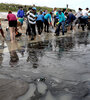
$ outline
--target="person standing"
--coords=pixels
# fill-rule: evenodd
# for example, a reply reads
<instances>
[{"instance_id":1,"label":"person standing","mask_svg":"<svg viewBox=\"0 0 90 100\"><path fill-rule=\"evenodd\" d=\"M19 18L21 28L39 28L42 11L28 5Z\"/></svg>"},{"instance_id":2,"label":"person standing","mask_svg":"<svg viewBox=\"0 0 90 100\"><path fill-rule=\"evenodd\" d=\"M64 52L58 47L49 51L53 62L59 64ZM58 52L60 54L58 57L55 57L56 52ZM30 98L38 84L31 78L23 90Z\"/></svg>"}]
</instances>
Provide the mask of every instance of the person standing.
<instances>
[{"instance_id":1,"label":"person standing","mask_svg":"<svg viewBox=\"0 0 90 100\"><path fill-rule=\"evenodd\" d=\"M26 14L27 18L26 25L27 23L26 35L30 36L29 37L30 39L31 35L31 29L30 24L28 18L29 15L32 11L32 7L29 7L28 12Z\"/></svg>"},{"instance_id":2,"label":"person standing","mask_svg":"<svg viewBox=\"0 0 90 100\"><path fill-rule=\"evenodd\" d=\"M22 6L21 6L17 13L18 20L21 24L21 30L22 28L22 27L24 19L24 11Z\"/></svg>"},{"instance_id":3,"label":"person standing","mask_svg":"<svg viewBox=\"0 0 90 100\"><path fill-rule=\"evenodd\" d=\"M76 17L77 19L81 17L83 15L82 10L81 8L78 8L78 12L76 13Z\"/></svg>"},{"instance_id":4,"label":"person standing","mask_svg":"<svg viewBox=\"0 0 90 100\"><path fill-rule=\"evenodd\" d=\"M88 21L88 14L89 8L86 8L86 9L82 11L83 15L83 19L87 20L85 21L87 25Z\"/></svg>"},{"instance_id":5,"label":"person standing","mask_svg":"<svg viewBox=\"0 0 90 100\"><path fill-rule=\"evenodd\" d=\"M26 17L27 9L26 4L23 9L24 13L24 17Z\"/></svg>"},{"instance_id":6,"label":"person standing","mask_svg":"<svg viewBox=\"0 0 90 100\"><path fill-rule=\"evenodd\" d=\"M40 15L37 16L37 20L36 20L38 31L38 32L40 36L43 30L43 25L44 19L44 15L42 15L42 11L40 11Z\"/></svg>"},{"instance_id":7,"label":"person standing","mask_svg":"<svg viewBox=\"0 0 90 100\"><path fill-rule=\"evenodd\" d=\"M14 42L15 40L15 30L17 26L17 19L15 15L11 13L13 12L9 11L7 17L7 18L9 22L9 26L10 34L11 42Z\"/></svg>"},{"instance_id":8,"label":"person standing","mask_svg":"<svg viewBox=\"0 0 90 100\"><path fill-rule=\"evenodd\" d=\"M29 13L28 17L28 21L30 25L31 30L31 34L30 35L32 36L31 40L35 40L34 39L36 36L36 30L35 26L36 22L36 18L35 13L36 13L36 9L37 8L33 7L31 12Z\"/></svg>"},{"instance_id":9,"label":"person standing","mask_svg":"<svg viewBox=\"0 0 90 100\"><path fill-rule=\"evenodd\" d=\"M85 27L88 23L88 12L89 8L86 8L86 9L82 11L83 16L81 17L81 21L80 21L83 32L85 29Z\"/></svg>"},{"instance_id":10,"label":"person standing","mask_svg":"<svg viewBox=\"0 0 90 100\"><path fill-rule=\"evenodd\" d=\"M78 29L80 26L80 22L82 15L83 15L82 10L81 8L78 8L78 12L76 14L76 23L78 23Z\"/></svg>"},{"instance_id":11,"label":"person standing","mask_svg":"<svg viewBox=\"0 0 90 100\"><path fill-rule=\"evenodd\" d=\"M71 29L72 30L73 30L73 26L76 25L74 23L76 22L74 22L76 18L74 14L73 15L72 10L70 10L68 14L67 20L68 28L69 33Z\"/></svg>"}]
</instances>

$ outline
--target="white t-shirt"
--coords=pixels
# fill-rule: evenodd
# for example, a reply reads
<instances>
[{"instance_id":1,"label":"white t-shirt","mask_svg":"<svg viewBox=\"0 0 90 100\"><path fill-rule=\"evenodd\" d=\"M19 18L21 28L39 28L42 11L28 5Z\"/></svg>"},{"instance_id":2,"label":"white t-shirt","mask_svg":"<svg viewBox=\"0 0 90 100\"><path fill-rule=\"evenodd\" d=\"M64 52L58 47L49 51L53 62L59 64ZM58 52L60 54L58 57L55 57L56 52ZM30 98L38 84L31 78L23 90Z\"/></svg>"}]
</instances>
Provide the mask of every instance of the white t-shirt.
<instances>
[{"instance_id":1,"label":"white t-shirt","mask_svg":"<svg viewBox=\"0 0 90 100\"><path fill-rule=\"evenodd\" d=\"M76 15L76 18L78 18L82 16L82 11L78 11Z\"/></svg>"},{"instance_id":2,"label":"white t-shirt","mask_svg":"<svg viewBox=\"0 0 90 100\"><path fill-rule=\"evenodd\" d=\"M55 16L57 11L54 11L54 16Z\"/></svg>"},{"instance_id":3,"label":"white t-shirt","mask_svg":"<svg viewBox=\"0 0 90 100\"><path fill-rule=\"evenodd\" d=\"M87 10L83 10L82 14L83 12L83 16L88 16L88 11Z\"/></svg>"}]
</instances>

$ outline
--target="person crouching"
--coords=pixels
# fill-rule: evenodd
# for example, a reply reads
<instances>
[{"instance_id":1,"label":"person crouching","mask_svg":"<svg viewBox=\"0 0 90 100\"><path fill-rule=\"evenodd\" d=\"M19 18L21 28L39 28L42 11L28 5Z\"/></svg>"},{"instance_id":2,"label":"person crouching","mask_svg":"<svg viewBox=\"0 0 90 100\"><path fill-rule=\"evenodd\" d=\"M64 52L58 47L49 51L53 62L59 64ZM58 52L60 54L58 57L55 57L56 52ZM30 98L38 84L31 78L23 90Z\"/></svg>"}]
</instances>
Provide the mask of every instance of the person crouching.
<instances>
[{"instance_id":1,"label":"person crouching","mask_svg":"<svg viewBox=\"0 0 90 100\"><path fill-rule=\"evenodd\" d=\"M49 23L50 21L50 25L52 25L51 21L52 13L52 12L49 13L44 16L44 21L45 27L44 31L49 33ZM48 20L49 20L49 21L48 21Z\"/></svg>"},{"instance_id":2,"label":"person crouching","mask_svg":"<svg viewBox=\"0 0 90 100\"><path fill-rule=\"evenodd\" d=\"M64 31L65 19L64 13L60 10L59 10L56 15L59 17L59 22L57 22L58 27L57 28L55 32L56 33L55 36L59 36L60 32L60 26L62 26L62 35L64 35Z\"/></svg>"}]
</instances>

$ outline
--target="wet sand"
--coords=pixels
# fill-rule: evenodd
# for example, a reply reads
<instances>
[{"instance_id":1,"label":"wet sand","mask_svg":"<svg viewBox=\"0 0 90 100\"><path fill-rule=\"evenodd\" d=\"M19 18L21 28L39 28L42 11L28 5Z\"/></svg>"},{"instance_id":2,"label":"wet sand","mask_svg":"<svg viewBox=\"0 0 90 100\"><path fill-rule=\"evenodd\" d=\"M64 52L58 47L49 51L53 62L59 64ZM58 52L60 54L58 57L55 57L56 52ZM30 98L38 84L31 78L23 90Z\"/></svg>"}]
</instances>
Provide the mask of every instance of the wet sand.
<instances>
[{"instance_id":1,"label":"wet sand","mask_svg":"<svg viewBox=\"0 0 90 100\"><path fill-rule=\"evenodd\" d=\"M26 25L24 21L24 23L23 30L19 30L24 34L19 38L16 38L17 41L14 43L9 42L11 41L6 41L2 42L1 37L0 42L0 100L90 100L90 31L87 30L83 32L83 31L77 29L75 32L67 33L64 36L60 35L59 37L55 37L54 34L53 29L50 30L53 32L47 33L42 33L41 37L37 36L35 40L31 41L25 34ZM2 26L4 30L4 31L6 35L6 27L8 26L8 22L6 21L2 21Z\"/></svg>"}]
</instances>

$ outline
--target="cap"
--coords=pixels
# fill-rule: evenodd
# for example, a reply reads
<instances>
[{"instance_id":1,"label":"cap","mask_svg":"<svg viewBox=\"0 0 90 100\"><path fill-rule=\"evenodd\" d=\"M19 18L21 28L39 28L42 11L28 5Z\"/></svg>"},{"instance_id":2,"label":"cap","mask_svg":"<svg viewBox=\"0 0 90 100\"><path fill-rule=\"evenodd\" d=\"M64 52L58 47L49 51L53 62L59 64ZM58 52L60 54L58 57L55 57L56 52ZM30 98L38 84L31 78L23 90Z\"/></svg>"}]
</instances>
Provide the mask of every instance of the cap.
<instances>
[{"instance_id":1,"label":"cap","mask_svg":"<svg viewBox=\"0 0 90 100\"><path fill-rule=\"evenodd\" d=\"M36 10L36 7L33 7L32 10Z\"/></svg>"}]
</instances>

